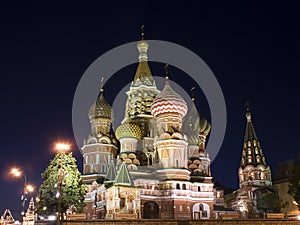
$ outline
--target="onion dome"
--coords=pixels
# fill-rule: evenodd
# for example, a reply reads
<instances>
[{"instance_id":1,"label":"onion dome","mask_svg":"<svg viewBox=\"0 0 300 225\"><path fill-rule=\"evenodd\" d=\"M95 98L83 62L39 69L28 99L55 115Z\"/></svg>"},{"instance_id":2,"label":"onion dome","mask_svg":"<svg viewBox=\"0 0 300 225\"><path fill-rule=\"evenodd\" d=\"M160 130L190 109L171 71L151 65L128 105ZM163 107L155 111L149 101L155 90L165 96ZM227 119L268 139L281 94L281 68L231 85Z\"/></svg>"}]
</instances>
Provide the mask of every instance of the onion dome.
<instances>
[{"instance_id":1,"label":"onion dome","mask_svg":"<svg viewBox=\"0 0 300 225\"><path fill-rule=\"evenodd\" d=\"M207 120L207 119L202 116L200 116L200 121L199 126L200 124L199 134L201 135L205 135L206 137L209 133L211 129L211 125L210 124Z\"/></svg>"},{"instance_id":2,"label":"onion dome","mask_svg":"<svg viewBox=\"0 0 300 225\"><path fill-rule=\"evenodd\" d=\"M151 106L151 113L155 116L166 113L177 113L181 115L183 117L186 115L187 111L187 104L179 94L174 91L170 85L169 81L167 78L164 89L157 95L153 102Z\"/></svg>"},{"instance_id":3,"label":"onion dome","mask_svg":"<svg viewBox=\"0 0 300 225\"><path fill-rule=\"evenodd\" d=\"M133 138L140 139L142 138L142 134L141 129L139 126L132 123L123 123L116 129L116 133L115 134L118 140L119 140L123 138Z\"/></svg>"},{"instance_id":4,"label":"onion dome","mask_svg":"<svg viewBox=\"0 0 300 225\"><path fill-rule=\"evenodd\" d=\"M97 102L93 104L89 111L89 117L92 119L104 118L107 119L112 119L112 114L113 114L111 105L109 105L104 97L103 93L103 89L101 89L97 99L96 101Z\"/></svg>"},{"instance_id":5,"label":"onion dome","mask_svg":"<svg viewBox=\"0 0 300 225\"><path fill-rule=\"evenodd\" d=\"M187 135L187 140L189 145L199 145L200 143L199 131L200 127L200 118L199 113L196 108L194 104L192 104L190 108L189 106L189 111L187 115L184 117L183 121L182 130L183 128L183 133Z\"/></svg>"},{"instance_id":6,"label":"onion dome","mask_svg":"<svg viewBox=\"0 0 300 225\"><path fill-rule=\"evenodd\" d=\"M200 141L200 139L198 135L196 134L189 134L187 137L188 144L195 145L199 145Z\"/></svg>"}]
</instances>

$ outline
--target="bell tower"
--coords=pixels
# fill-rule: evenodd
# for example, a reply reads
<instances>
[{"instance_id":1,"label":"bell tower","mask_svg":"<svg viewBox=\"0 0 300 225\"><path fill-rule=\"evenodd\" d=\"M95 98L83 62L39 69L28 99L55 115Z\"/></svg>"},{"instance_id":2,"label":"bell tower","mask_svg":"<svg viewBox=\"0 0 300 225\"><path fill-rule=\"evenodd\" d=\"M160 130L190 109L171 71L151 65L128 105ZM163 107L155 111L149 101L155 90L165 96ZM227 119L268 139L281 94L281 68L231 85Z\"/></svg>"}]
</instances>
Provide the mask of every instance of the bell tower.
<instances>
[{"instance_id":1,"label":"bell tower","mask_svg":"<svg viewBox=\"0 0 300 225\"><path fill-rule=\"evenodd\" d=\"M265 158L259 141L254 128L252 121L252 115L250 111L249 105L247 105L246 110L246 119L247 121L242 154L239 170L238 171L240 188L247 186L255 186L259 187L272 186L271 175L270 167L268 166Z\"/></svg>"}]
</instances>

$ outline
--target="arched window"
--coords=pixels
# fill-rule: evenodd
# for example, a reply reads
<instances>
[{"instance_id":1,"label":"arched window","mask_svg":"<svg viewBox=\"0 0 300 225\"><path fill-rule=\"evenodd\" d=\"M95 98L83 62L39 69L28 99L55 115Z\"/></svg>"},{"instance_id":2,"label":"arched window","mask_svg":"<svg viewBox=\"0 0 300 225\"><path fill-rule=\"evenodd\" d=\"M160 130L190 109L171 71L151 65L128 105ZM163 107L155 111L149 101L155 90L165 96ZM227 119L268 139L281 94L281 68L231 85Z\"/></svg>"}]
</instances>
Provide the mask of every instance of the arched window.
<instances>
[{"instance_id":1,"label":"arched window","mask_svg":"<svg viewBox=\"0 0 300 225\"><path fill-rule=\"evenodd\" d=\"M260 163L261 162L260 157L258 154L256 157L257 162Z\"/></svg>"},{"instance_id":2,"label":"arched window","mask_svg":"<svg viewBox=\"0 0 300 225\"><path fill-rule=\"evenodd\" d=\"M180 184L178 182L176 185L176 189L180 189Z\"/></svg>"},{"instance_id":3,"label":"arched window","mask_svg":"<svg viewBox=\"0 0 300 225\"><path fill-rule=\"evenodd\" d=\"M247 161L248 159L248 163L252 163L252 157L250 156L249 155Z\"/></svg>"},{"instance_id":4,"label":"arched window","mask_svg":"<svg viewBox=\"0 0 300 225\"><path fill-rule=\"evenodd\" d=\"M193 207L193 219L209 219L210 215L210 209L208 205L204 203L196 203Z\"/></svg>"},{"instance_id":5,"label":"arched window","mask_svg":"<svg viewBox=\"0 0 300 225\"><path fill-rule=\"evenodd\" d=\"M186 190L186 184L182 184L182 189L185 190Z\"/></svg>"},{"instance_id":6,"label":"arched window","mask_svg":"<svg viewBox=\"0 0 300 225\"><path fill-rule=\"evenodd\" d=\"M252 151L251 153L251 148L248 148L248 155L251 155Z\"/></svg>"}]
</instances>

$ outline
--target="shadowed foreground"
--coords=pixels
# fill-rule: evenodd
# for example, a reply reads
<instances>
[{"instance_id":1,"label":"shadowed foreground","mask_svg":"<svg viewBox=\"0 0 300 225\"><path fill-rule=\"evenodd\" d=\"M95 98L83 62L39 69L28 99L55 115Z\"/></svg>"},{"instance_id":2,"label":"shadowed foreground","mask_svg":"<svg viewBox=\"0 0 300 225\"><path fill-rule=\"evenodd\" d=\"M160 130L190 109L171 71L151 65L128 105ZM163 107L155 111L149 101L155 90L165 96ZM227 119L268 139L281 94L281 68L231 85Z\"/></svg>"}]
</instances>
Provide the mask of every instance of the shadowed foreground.
<instances>
[{"instance_id":1,"label":"shadowed foreground","mask_svg":"<svg viewBox=\"0 0 300 225\"><path fill-rule=\"evenodd\" d=\"M283 219L275 220L271 219L265 220L154 220L148 219L150 220L90 220L64 221L63 225L99 225L97 224L106 225L121 225L119 224L128 225L137 225L141 224L148 225L158 225L156 224L165 225L222 225L277 225L300 225L300 221L294 220L287 220ZM45 223L34 223L40 225L47 224Z\"/></svg>"}]
</instances>

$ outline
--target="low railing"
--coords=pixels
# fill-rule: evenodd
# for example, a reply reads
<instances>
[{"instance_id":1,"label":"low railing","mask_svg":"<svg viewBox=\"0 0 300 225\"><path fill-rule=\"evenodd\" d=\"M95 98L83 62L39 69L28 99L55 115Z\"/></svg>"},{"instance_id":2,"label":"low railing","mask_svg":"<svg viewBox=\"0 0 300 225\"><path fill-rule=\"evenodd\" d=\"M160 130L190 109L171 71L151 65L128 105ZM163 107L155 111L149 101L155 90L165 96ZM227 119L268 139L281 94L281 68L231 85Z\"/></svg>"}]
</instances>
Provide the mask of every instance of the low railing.
<instances>
[{"instance_id":1,"label":"low railing","mask_svg":"<svg viewBox=\"0 0 300 225\"><path fill-rule=\"evenodd\" d=\"M79 220L86 219L86 217L87 219L86 214L80 213L82 214L71 214L67 215L67 220Z\"/></svg>"}]
</instances>

